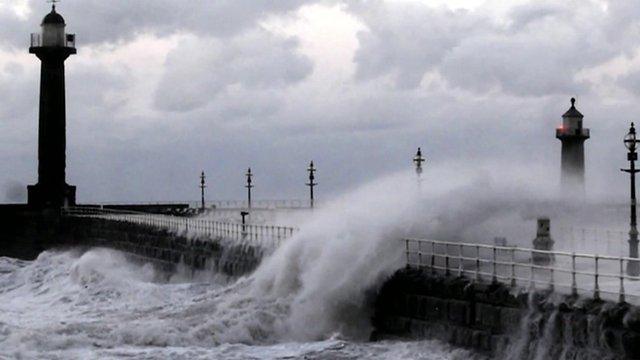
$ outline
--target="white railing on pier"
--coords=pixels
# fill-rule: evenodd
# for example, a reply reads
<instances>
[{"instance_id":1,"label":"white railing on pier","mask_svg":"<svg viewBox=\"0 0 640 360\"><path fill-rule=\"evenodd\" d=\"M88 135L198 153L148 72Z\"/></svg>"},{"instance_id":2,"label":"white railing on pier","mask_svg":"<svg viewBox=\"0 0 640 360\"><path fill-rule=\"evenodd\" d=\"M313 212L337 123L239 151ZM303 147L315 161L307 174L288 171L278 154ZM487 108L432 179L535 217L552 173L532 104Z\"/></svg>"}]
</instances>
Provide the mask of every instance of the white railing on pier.
<instances>
[{"instance_id":1,"label":"white railing on pier","mask_svg":"<svg viewBox=\"0 0 640 360\"><path fill-rule=\"evenodd\" d=\"M407 266L417 268L425 268L448 275L468 276L476 281L487 280L506 283L513 287L526 287L533 289L543 286L555 291L576 295L589 295L596 299L605 298L610 300L626 301L640 303L640 277L627 275L626 268L629 263L640 261L633 258L558 251L546 251L526 248L408 238L404 240ZM548 263L533 260L536 258L551 259Z\"/></svg>"},{"instance_id":2,"label":"white railing on pier","mask_svg":"<svg viewBox=\"0 0 640 360\"><path fill-rule=\"evenodd\" d=\"M210 219L193 217L186 217L121 210L87 207L71 207L62 210L64 216L92 218L97 218L111 221L132 223L170 230L179 233L186 233L212 239L220 237L229 240L249 241L250 242L259 241L262 245L279 246L280 242L294 235L299 230L292 227L269 225L246 224L216 221Z\"/></svg>"}]
</instances>

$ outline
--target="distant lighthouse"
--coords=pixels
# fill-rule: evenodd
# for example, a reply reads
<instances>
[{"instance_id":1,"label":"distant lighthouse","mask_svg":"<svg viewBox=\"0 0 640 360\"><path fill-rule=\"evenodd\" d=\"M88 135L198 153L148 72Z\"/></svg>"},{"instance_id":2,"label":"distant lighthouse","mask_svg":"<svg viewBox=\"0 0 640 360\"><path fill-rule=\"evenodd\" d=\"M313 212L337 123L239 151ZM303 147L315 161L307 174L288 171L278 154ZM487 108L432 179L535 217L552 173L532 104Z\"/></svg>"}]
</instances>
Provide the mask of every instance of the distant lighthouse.
<instances>
[{"instance_id":1,"label":"distant lighthouse","mask_svg":"<svg viewBox=\"0 0 640 360\"><path fill-rule=\"evenodd\" d=\"M562 116L562 126L556 130L556 136L562 143L561 168L561 184L563 194L571 196L584 196L585 192L585 174L584 141L590 138L590 134L589 129L583 127L583 115L575 108L575 98L571 98L571 108Z\"/></svg>"},{"instance_id":2,"label":"distant lighthouse","mask_svg":"<svg viewBox=\"0 0 640 360\"><path fill-rule=\"evenodd\" d=\"M63 17L57 13L53 4L51 12L44 17L41 26L41 33L31 34L31 45L29 52L36 55L41 62L38 145L38 183L28 187L28 201L31 206L40 208L45 207L60 207L75 204L75 197L76 187L66 184L66 124L65 101L65 71L64 62L71 55L76 54L75 41L75 34L65 34L65 22Z\"/></svg>"}]
</instances>

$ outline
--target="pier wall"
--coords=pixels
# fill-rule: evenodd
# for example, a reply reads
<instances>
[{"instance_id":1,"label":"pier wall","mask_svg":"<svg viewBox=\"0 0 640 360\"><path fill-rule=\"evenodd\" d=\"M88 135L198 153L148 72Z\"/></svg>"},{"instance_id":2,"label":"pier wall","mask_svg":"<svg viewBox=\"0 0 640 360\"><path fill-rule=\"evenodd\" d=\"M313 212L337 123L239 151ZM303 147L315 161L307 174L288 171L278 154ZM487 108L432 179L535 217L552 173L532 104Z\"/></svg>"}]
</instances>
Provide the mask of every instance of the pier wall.
<instances>
[{"instance_id":1,"label":"pier wall","mask_svg":"<svg viewBox=\"0 0 640 360\"><path fill-rule=\"evenodd\" d=\"M76 246L80 247L97 246L115 249L170 267L181 264L196 270L213 270L231 276L239 276L253 271L261 261L265 250L257 244L246 243L244 244L221 237L214 238L193 236L185 233L177 233L168 230L136 223L120 222L96 218L64 217L61 224L62 241L61 246Z\"/></svg>"},{"instance_id":2,"label":"pier wall","mask_svg":"<svg viewBox=\"0 0 640 360\"><path fill-rule=\"evenodd\" d=\"M640 312L638 308L625 303L618 304L596 300L582 300L543 292L532 294L521 292L515 295L510 288L499 283L475 283L463 277L446 276L426 269L404 269L399 271L383 285L376 299L373 338L378 339L390 336L397 336L421 339L437 339L458 346L471 348L494 358L509 359L640 359Z\"/></svg>"},{"instance_id":3,"label":"pier wall","mask_svg":"<svg viewBox=\"0 0 640 360\"><path fill-rule=\"evenodd\" d=\"M85 248L98 246L120 250L141 259L151 261L166 268L174 268L178 263L195 270L210 270L233 276L239 276L253 271L259 264L266 250L258 241L243 243L236 240L229 240L222 237L200 237L182 232L174 232L152 226L86 217L61 217L58 212L31 211L27 206L0 206L0 225L3 231L0 237L0 256L31 260L35 259L41 252L55 248L76 247Z\"/></svg>"},{"instance_id":4,"label":"pier wall","mask_svg":"<svg viewBox=\"0 0 640 360\"><path fill-rule=\"evenodd\" d=\"M52 213L45 211L33 211L25 205L0 205L0 256L29 260L34 260L41 252L50 248L61 241L59 232L60 218L57 213Z\"/></svg>"}]
</instances>

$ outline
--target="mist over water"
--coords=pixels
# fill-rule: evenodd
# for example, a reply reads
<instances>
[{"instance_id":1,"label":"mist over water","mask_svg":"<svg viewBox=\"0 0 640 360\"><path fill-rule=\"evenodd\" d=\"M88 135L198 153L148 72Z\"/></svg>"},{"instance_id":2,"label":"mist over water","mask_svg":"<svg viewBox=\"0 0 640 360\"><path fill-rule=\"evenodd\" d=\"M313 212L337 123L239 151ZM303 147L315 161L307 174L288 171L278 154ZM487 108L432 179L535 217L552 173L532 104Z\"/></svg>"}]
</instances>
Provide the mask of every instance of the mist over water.
<instances>
[{"instance_id":1,"label":"mist over water","mask_svg":"<svg viewBox=\"0 0 640 360\"><path fill-rule=\"evenodd\" d=\"M554 203L553 186L531 179L517 179L494 176L485 171L455 171L435 168L426 173L420 187L411 172L392 175L372 182L328 202L299 219L300 231L269 256L252 275L231 280L218 274L184 271L168 276L150 265L132 261L124 254L104 248L86 251L45 252L36 261L28 262L0 257L0 357L49 358L127 357L218 358L295 358L326 359L364 357L384 359L408 358L423 359L468 359L471 354L433 342L410 342L392 341L373 344L366 342L371 332L371 307L377 288L396 270L405 264L402 237L417 236L446 240L489 242L496 236L506 236L510 241L526 244L535 236L535 218L543 212L565 214L566 206Z\"/></svg>"}]
</instances>

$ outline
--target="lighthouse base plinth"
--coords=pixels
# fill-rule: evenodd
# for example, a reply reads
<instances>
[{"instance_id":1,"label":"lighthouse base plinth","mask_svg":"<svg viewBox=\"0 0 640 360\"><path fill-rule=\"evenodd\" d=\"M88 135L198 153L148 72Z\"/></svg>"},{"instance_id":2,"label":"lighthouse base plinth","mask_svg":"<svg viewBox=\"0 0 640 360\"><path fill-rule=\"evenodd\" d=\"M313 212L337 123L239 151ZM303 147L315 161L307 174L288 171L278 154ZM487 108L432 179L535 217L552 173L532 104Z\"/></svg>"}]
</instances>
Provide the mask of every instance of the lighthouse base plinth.
<instances>
[{"instance_id":1,"label":"lighthouse base plinth","mask_svg":"<svg viewBox=\"0 0 640 360\"><path fill-rule=\"evenodd\" d=\"M68 206L75 206L76 202L76 187L66 184L61 187L59 186L53 187L40 184L28 186L28 203L30 207L37 208L46 208L53 207L58 208Z\"/></svg>"}]
</instances>

